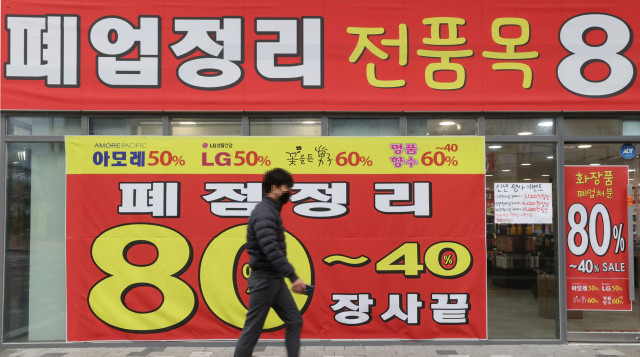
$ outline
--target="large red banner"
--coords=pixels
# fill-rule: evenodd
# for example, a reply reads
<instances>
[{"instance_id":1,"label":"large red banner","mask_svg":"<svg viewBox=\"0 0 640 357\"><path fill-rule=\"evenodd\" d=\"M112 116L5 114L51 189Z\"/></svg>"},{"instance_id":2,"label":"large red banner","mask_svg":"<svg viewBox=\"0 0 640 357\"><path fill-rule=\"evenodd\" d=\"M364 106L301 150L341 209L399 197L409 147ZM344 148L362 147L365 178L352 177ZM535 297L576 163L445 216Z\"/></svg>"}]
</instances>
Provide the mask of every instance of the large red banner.
<instances>
[{"instance_id":1,"label":"large red banner","mask_svg":"<svg viewBox=\"0 0 640 357\"><path fill-rule=\"evenodd\" d=\"M65 1L2 0L2 110L282 111L517 111L640 110L640 89L636 81L640 47L632 32L640 23L640 2L633 0L540 0L487 0L458 2L411 0L391 2L379 0L323 1L248 0L243 2L186 0L132 1L123 0Z\"/></svg>"},{"instance_id":2,"label":"large red banner","mask_svg":"<svg viewBox=\"0 0 640 357\"><path fill-rule=\"evenodd\" d=\"M296 138L183 138L67 137L67 337L69 341L132 340L235 339L240 335L248 305L247 281L250 271L245 250L247 217L261 198L261 172L275 166L286 167L296 180L291 201L281 210L287 238L287 254L299 277L316 288L312 296L293 294L304 318L302 338L337 339L378 339L487 338L483 138L410 138L403 140L380 138L351 138L349 143L337 138L311 138L301 145ZM283 324L272 311L266 322L264 339L284 338Z\"/></svg>"},{"instance_id":3,"label":"large red banner","mask_svg":"<svg viewBox=\"0 0 640 357\"><path fill-rule=\"evenodd\" d=\"M629 258L632 241L629 228L627 196L628 174L628 166L565 166L565 187L567 274L567 310L631 310L630 287L629 281L630 273Z\"/></svg>"}]
</instances>

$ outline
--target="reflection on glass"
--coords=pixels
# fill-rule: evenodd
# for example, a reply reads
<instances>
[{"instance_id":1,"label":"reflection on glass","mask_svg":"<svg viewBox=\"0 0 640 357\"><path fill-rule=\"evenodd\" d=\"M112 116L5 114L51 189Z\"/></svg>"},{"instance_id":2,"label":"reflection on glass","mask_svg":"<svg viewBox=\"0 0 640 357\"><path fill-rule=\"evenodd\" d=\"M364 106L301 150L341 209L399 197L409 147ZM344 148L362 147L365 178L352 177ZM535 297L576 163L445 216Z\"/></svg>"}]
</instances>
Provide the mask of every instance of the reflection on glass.
<instances>
[{"instance_id":1,"label":"reflection on glass","mask_svg":"<svg viewBox=\"0 0 640 357\"><path fill-rule=\"evenodd\" d=\"M640 135L640 116L621 116L623 117L601 118L565 118L564 125L565 134L571 136L609 135L622 135L626 136L635 135Z\"/></svg>"},{"instance_id":2,"label":"reflection on glass","mask_svg":"<svg viewBox=\"0 0 640 357\"><path fill-rule=\"evenodd\" d=\"M399 136L399 119L329 119L329 136Z\"/></svg>"},{"instance_id":3,"label":"reflection on glass","mask_svg":"<svg viewBox=\"0 0 640 357\"><path fill-rule=\"evenodd\" d=\"M35 136L40 135L44 136L53 135L81 135L81 118L55 117L49 117L45 116L41 117L27 116L8 116L7 133L9 135L22 135Z\"/></svg>"},{"instance_id":4,"label":"reflection on glass","mask_svg":"<svg viewBox=\"0 0 640 357\"><path fill-rule=\"evenodd\" d=\"M90 118L89 127L89 135L162 135L162 118Z\"/></svg>"},{"instance_id":5,"label":"reflection on glass","mask_svg":"<svg viewBox=\"0 0 640 357\"><path fill-rule=\"evenodd\" d=\"M552 196L557 197L555 162L555 145L551 143L486 143L486 153L487 249L488 317L489 339L524 339L557 338L558 314L557 300L558 294L555 284L557 273L556 264L557 234L554 228L558 218L553 218L554 224L496 224L494 218L495 204L494 183L553 183Z\"/></svg>"},{"instance_id":6,"label":"reflection on glass","mask_svg":"<svg viewBox=\"0 0 640 357\"><path fill-rule=\"evenodd\" d=\"M238 118L171 118L171 135L178 136L237 136L242 135L242 120Z\"/></svg>"},{"instance_id":7,"label":"reflection on glass","mask_svg":"<svg viewBox=\"0 0 640 357\"><path fill-rule=\"evenodd\" d=\"M320 118L274 118L270 119L254 118L250 118L250 135L255 136L321 136L321 122Z\"/></svg>"},{"instance_id":8,"label":"reflection on glass","mask_svg":"<svg viewBox=\"0 0 640 357\"><path fill-rule=\"evenodd\" d=\"M485 121L485 125L486 135L518 135L522 136L531 135L555 135L555 118L540 118L522 119L512 118L508 119L488 118Z\"/></svg>"},{"instance_id":9,"label":"reflection on glass","mask_svg":"<svg viewBox=\"0 0 640 357\"><path fill-rule=\"evenodd\" d=\"M407 131L409 136L443 136L466 135L477 135L477 123L476 119L462 119L458 118L442 119L421 119L409 118L407 122Z\"/></svg>"},{"instance_id":10,"label":"reflection on glass","mask_svg":"<svg viewBox=\"0 0 640 357\"><path fill-rule=\"evenodd\" d=\"M65 160L63 143L9 143L7 153L7 185L6 230L3 329L4 342L47 341L64 341L66 320L65 293Z\"/></svg>"}]
</instances>

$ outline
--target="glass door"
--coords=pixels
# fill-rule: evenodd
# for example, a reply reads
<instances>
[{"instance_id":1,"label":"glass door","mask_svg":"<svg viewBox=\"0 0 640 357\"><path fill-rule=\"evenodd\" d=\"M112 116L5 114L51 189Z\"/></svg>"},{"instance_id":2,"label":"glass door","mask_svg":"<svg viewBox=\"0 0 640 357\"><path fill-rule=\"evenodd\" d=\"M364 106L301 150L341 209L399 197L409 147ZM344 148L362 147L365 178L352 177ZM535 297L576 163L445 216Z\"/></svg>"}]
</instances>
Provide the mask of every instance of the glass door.
<instances>
[{"instance_id":1,"label":"glass door","mask_svg":"<svg viewBox=\"0 0 640 357\"><path fill-rule=\"evenodd\" d=\"M503 185L520 187L544 185L551 188L547 192L549 202L554 202L551 197L557 197L556 178L556 156L554 143L510 143L486 142L486 204L488 319L489 339L558 339L558 295L555 286L557 273L556 232L553 222L539 223L534 220L520 219L516 223L506 222L504 217L496 217L496 207L503 207ZM555 212L555 204L549 210Z\"/></svg>"}]
</instances>

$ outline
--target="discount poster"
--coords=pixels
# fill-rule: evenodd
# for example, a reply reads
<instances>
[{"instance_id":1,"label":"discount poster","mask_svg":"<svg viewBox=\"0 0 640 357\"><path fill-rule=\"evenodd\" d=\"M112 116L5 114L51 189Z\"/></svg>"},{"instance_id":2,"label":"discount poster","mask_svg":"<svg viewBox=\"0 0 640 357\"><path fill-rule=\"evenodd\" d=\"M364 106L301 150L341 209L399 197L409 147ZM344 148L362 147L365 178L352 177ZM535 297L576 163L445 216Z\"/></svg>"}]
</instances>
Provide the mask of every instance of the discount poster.
<instances>
[{"instance_id":1,"label":"discount poster","mask_svg":"<svg viewBox=\"0 0 640 357\"><path fill-rule=\"evenodd\" d=\"M567 310L612 310L631 311L631 304L629 286L629 255L631 251L631 238L628 219L627 188L628 184L628 166L565 166L565 192L567 259Z\"/></svg>"},{"instance_id":2,"label":"discount poster","mask_svg":"<svg viewBox=\"0 0 640 357\"><path fill-rule=\"evenodd\" d=\"M316 288L312 296L294 294L305 321L301 337L311 339L487 339L484 188L484 140L480 137L327 138L241 137L85 137L67 137L67 237L68 341L237 339L242 329L248 305L247 278L251 274L245 249L247 217L262 198L261 181L265 171L279 166L291 172L295 180L291 200L282 210L288 257L302 279ZM265 322L263 339L284 339L284 325L272 311Z\"/></svg>"}]
</instances>

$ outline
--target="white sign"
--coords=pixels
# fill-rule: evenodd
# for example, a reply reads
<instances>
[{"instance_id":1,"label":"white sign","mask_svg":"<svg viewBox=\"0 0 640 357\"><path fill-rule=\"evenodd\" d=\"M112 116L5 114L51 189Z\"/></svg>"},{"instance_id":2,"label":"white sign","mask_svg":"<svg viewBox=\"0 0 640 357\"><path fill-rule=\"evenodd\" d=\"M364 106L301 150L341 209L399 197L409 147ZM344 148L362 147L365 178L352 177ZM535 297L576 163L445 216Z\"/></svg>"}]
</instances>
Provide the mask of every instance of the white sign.
<instances>
[{"instance_id":1,"label":"white sign","mask_svg":"<svg viewBox=\"0 0 640 357\"><path fill-rule=\"evenodd\" d=\"M543 223L552 223L553 214L552 205L552 183L494 183L495 212L495 223L522 223L526 224Z\"/></svg>"}]
</instances>

